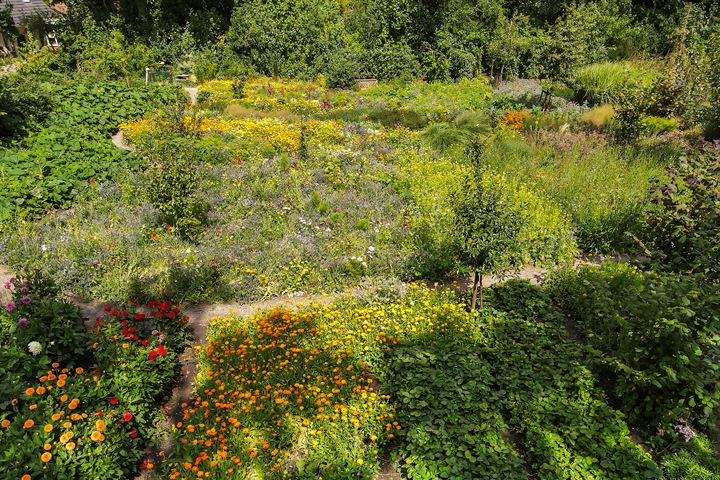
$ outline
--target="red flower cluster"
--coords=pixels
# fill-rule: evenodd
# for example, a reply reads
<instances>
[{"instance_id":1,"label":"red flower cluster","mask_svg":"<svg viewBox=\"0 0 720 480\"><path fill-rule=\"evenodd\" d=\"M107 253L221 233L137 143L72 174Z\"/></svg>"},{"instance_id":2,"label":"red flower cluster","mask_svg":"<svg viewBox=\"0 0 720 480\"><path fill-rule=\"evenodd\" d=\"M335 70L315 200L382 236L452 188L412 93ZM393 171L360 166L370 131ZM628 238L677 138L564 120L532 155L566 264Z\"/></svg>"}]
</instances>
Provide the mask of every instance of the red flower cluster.
<instances>
[{"instance_id":1,"label":"red flower cluster","mask_svg":"<svg viewBox=\"0 0 720 480\"><path fill-rule=\"evenodd\" d=\"M155 318L175 320L180 312L180 308L169 301L152 301L148 303L148 307L155 309L150 314L150 316ZM179 322L181 325L187 322L190 317L186 316L181 318Z\"/></svg>"},{"instance_id":2,"label":"red flower cluster","mask_svg":"<svg viewBox=\"0 0 720 480\"><path fill-rule=\"evenodd\" d=\"M153 361L157 358L158 354L160 356L165 356L167 352L163 345L159 345L158 348L149 352L149 359Z\"/></svg>"}]
</instances>

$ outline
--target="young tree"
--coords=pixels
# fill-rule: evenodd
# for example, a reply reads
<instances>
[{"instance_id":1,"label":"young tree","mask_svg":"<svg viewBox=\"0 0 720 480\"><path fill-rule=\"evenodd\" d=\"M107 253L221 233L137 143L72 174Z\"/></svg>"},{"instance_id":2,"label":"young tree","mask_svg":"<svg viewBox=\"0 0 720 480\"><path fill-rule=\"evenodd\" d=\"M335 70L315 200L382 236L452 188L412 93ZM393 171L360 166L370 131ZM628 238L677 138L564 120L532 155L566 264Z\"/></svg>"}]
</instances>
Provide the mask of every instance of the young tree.
<instances>
[{"instance_id":1,"label":"young tree","mask_svg":"<svg viewBox=\"0 0 720 480\"><path fill-rule=\"evenodd\" d=\"M510 270L520 268L525 261L527 248L521 234L526 218L518 211L506 189L501 177L486 176L481 168L475 167L465 179L463 188L454 195L453 208L457 223L460 262L474 272L471 308L475 310L479 290L480 297L479 306L483 309L483 292L482 281L484 275L501 276Z\"/></svg>"}]
</instances>

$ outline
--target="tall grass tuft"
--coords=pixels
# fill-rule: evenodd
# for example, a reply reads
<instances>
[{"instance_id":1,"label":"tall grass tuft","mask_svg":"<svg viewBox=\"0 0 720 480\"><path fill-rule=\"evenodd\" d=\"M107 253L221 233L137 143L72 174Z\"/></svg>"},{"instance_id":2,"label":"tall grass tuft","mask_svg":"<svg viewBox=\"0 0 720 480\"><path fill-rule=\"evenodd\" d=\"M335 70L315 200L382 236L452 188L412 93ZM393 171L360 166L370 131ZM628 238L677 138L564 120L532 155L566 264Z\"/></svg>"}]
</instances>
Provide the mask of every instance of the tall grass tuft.
<instances>
[{"instance_id":1,"label":"tall grass tuft","mask_svg":"<svg viewBox=\"0 0 720 480\"><path fill-rule=\"evenodd\" d=\"M579 101L586 101L591 104L616 103L621 92L629 88L649 88L656 77L656 72L645 66L627 61L621 62L607 62L588 65L575 70L573 74L573 82Z\"/></svg>"},{"instance_id":2,"label":"tall grass tuft","mask_svg":"<svg viewBox=\"0 0 720 480\"><path fill-rule=\"evenodd\" d=\"M626 233L636 228L636 220L647 204L650 179L662 177L664 161L653 157L649 153L631 148L622 148L611 145L600 136L594 136L566 134L562 135L546 132L533 138L526 139L515 136L499 136L487 145L482 155L482 162L488 167L512 177L520 178L529 186L546 194L560 204L571 217L580 247L585 251L607 253L626 250L632 245Z\"/></svg>"}]
</instances>

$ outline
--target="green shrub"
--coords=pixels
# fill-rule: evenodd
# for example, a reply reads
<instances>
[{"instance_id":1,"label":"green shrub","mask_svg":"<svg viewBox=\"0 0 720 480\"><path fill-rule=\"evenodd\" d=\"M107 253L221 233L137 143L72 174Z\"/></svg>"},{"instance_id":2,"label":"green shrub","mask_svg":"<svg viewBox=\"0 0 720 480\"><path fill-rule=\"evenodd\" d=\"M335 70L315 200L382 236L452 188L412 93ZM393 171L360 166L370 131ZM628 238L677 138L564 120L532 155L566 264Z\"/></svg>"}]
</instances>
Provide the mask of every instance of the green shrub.
<instances>
[{"instance_id":1,"label":"green shrub","mask_svg":"<svg viewBox=\"0 0 720 480\"><path fill-rule=\"evenodd\" d=\"M342 34L344 22L339 3L329 0L286 0L269 2L254 0L241 4L234 10L227 38L228 46L239 56L257 69L260 73L271 76L312 77L320 73L320 61L328 54L341 46ZM276 32L283 32L279 37Z\"/></svg>"},{"instance_id":2,"label":"green shrub","mask_svg":"<svg viewBox=\"0 0 720 480\"><path fill-rule=\"evenodd\" d=\"M613 392L620 400L620 405L634 420L651 428L672 425L680 418L706 423L713 421L720 405L720 371L715 363L719 319L715 314L720 306L720 291L719 287L703 284L699 278L670 274L644 273L622 264L608 263L601 267L584 267L576 271L567 270L552 278L549 288L553 296L594 351L594 361L613 372L618 379Z\"/></svg>"},{"instance_id":3,"label":"green shrub","mask_svg":"<svg viewBox=\"0 0 720 480\"><path fill-rule=\"evenodd\" d=\"M717 282L720 278L720 205L717 200L720 196L720 159L715 147L708 147L704 151L685 157L668 167L667 181L656 181L653 189L652 200L655 207L648 211L640 237L646 254L664 268L683 273L701 273L708 281Z\"/></svg>"},{"instance_id":4,"label":"green shrub","mask_svg":"<svg viewBox=\"0 0 720 480\"><path fill-rule=\"evenodd\" d=\"M650 116L642 119L640 122L646 132L651 135L655 135L668 132L676 131L678 128L678 123L675 119L660 117Z\"/></svg>"}]
</instances>

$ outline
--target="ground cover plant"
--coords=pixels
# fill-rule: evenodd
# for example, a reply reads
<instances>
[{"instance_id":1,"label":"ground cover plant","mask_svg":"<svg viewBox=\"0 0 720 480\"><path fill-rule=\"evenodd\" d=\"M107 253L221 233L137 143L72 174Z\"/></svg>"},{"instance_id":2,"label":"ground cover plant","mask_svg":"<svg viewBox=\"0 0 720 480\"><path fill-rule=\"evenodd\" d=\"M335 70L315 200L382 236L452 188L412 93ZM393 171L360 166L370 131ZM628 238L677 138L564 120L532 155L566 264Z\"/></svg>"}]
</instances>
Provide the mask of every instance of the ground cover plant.
<instances>
[{"instance_id":1,"label":"ground cover plant","mask_svg":"<svg viewBox=\"0 0 720 480\"><path fill-rule=\"evenodd\" d=\"M0 405L0 464L8 478L53 478L86 479L103 477L124 478L141 468L152 469L155 460L148 458L145 450L160 434L158 427L162 414L156 404L172 383L177 365L177 357L190 340L187 319L172 302L151 302L145 307L130 302L117 307L106 306L91 328L86 328L78 308L55 297L51 283L38 278L30 280L13 279L2 288L13 291L13 301L4 306L0 317L2 328L2 401Z\"/></svg>"},{"instance_id":2,"label":"ground cover plant","mask_svg":"<svg viewBox=\"0 0 720 480\"><path fill-rule=\"evenodd\" d=\"M188 405L174 431L180 448L167 465L170 478L191 478L199 474L213 478L231 478L235 475L263 475L269 478L371 478L384 462L393 462L406 478L493 478L498 475L514 478L663 478L662 468L633 440L623 415L608 405L591 370L585 366L582 346L567 338L563 318L546 292L522 282L491 289L484 313L473 315L451 295L413 286L403 297L346 298L329 305L310 304L295 310L276 309L245 319L229 316L216 319L202 357L196 399ZM680 455L702 455L702 443L695 443ZM668 456L668 465L685 461Z\"/></svg>"},{"instance_id":3,"label":"ground cover plant","mask_svg":"<svg viewBox=\"0 0 720 480\"><path fill-rule=\"evenodd\" d=\"M49 87L50 111L40 123L30 126L28 134L12 143L0 147L0 176L5 187L0 195L0 220L4 226L13 218L24 218L52 208L67 208L72 202L95 184L117 176L125 169L137 169L141 160L127 152L119 150L110 142L109 137L121 121L139 116L178 97L177 89L152 87L132 89L116 83L90 85L72 84Z\"/></svg>"}]
</instances>

